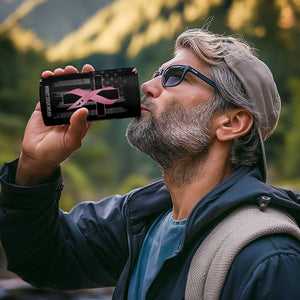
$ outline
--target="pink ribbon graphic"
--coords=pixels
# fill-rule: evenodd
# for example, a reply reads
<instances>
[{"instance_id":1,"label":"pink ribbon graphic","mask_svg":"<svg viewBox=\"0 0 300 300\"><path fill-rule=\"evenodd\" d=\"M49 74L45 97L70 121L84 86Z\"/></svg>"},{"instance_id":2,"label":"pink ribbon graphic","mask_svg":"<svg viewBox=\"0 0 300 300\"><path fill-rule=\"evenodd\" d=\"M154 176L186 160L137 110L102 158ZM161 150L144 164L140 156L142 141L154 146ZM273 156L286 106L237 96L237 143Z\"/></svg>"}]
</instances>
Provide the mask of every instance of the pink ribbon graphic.
<instances>
[{"instance_id":1,"label":"pink ribbon graphic","mask_svg":"<svg viewBox=\"0 0 300 300\"><path fill-rule=\"evenodd\" d=\"M115 103L118 98L116 99L109 99L102 96L99 96L98 93L102 91L116 90L115 88L111 87L105 87L105 88L89 91L84 90L79 88L72 90L64 94L64 95L68 94L72 94L77 95L82 97L79 99L71 105L68 109L68 110L82 107L87 101L91 100L98 103L109 105Z\"/></svg>"}]
</instances>

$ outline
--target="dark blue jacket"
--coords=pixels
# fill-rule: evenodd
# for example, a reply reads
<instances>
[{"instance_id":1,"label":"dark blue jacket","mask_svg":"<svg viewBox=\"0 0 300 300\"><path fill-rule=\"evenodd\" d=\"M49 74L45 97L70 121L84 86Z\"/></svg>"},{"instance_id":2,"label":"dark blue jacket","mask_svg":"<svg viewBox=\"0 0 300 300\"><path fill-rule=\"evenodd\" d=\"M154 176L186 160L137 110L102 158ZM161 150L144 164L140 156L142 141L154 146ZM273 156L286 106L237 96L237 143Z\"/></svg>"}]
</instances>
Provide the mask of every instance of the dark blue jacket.
<instances>
[{"instance_id":1,"label":"dark blue jacket","mask_svg":"<svg viewBox=\"0 0 300 300\"><path fill-rule=\"evenodd\" d=\"M144 238L153 221L161 214L173 208L169 193L162 180L123 196L113 196L96 203L80 203L69 213L64 213L57 208L62 186L62 179L58 169L51 182L28 188L15 186L13 182L17 161L3 166L0 175L2 186L0 198L0 228L1 240L8 259L8 269L16 273L25 280L36 286L44 286L60 289L73 289L110 286L116 286L114 299L126 299L130 276L136 264ZM185 235L173 257L165 261L160 271L148 291L147 299L183 299L189 265L194 253L202 241L218 222L239 205L247 203L257 203L258 196L265 195L271 197L270 205L284 209L294 216L299 225L300 216L299 195L263 184L259 170L242 167L200 200L189 216ZM259 239L243 249L236 258L231 268L223 289L221 299L300 299L300 243L287 235L274 235Z\"/></svg>"}]
</instances>

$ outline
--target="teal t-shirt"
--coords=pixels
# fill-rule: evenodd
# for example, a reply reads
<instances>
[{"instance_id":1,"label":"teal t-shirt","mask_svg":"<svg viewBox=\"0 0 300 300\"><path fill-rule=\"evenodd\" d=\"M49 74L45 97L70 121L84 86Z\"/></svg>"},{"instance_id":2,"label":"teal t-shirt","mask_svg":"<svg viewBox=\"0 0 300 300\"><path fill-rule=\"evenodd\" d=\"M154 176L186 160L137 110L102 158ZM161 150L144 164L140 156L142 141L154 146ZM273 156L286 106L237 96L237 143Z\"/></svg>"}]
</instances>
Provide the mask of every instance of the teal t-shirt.
<instances>
[{"instance_id":1,"label":"teal t-shirt","mask_svg":"<svg viewBox=\"0 0 300 300\"><path fill-rule=\"evenodd\" d=\"M146 294L150 286L166 259L174 255L179 245L180 241L183 236L186 226L186 219L184 220L177 221L172 218L172 211L164 215L163 217L159 218L154 222L149 230L143 243L139 258L131 279L128 294L128 299L133 300L140 300L145 299Z\"/></svg>"}]
</instances>

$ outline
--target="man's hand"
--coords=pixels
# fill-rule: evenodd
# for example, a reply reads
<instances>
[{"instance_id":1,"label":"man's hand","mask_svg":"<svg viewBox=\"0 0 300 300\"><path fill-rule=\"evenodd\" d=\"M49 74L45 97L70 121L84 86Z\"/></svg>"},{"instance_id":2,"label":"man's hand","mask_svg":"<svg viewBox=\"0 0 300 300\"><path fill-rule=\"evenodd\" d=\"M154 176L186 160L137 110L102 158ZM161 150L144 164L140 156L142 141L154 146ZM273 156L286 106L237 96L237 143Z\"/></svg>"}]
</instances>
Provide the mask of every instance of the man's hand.
<instances>
[{"instance_id":1,"label":"man's hand","mask_svg":"<svg viewBox=\"0 0 300 300\"><path fill-rule=\"evenodd\" d=\"M47 126L44 125L41 113L40 104L37 104L36 108L31 117L26 128L22 145L22 149L16 175L16 185L28 186L38 184L53 174L59 165L65 160L76 150L80 148L83 140L91 125L86 120L88 112L87 108L82 108L73 113L69 125ZM44 78L55 75L78 73L77 69L72 66L67 66L64 70L59 68L53 72L47 71L43 72L42 77ZM94 71L94 68L90 65L86 65L82 68L82 72L87 72Z\"/></svg>"}]
</instances>

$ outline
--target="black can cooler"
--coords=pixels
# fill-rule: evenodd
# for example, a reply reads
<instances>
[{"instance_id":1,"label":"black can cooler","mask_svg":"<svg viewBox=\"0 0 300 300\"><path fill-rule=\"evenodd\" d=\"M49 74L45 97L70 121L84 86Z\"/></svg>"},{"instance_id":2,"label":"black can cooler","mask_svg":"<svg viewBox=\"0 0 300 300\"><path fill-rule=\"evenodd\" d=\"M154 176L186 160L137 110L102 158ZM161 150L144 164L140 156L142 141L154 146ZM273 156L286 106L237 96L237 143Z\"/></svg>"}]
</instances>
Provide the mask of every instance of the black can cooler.
<instances>
[{"instance_id":1,"label":"black can cooler","mask_svg":"<svg viewBox=\"0 0 300 300\"><path fill-rule=\"evenodd\" d=\"M87 121L136 117L141 115L140 100L140 93L137 70L134 66L130 68L123 68L106 70L102 70L85 73L77 73L73 74L52 76L45 78L41 78L40 85L40 99L42 114L45 125L49 126L53 125L68 124L71 116L74 111L82 107L88 108L88 112Z\"/></svg>"}]
</instances>

